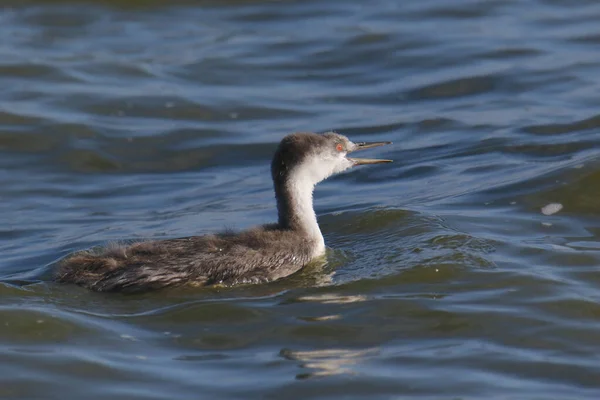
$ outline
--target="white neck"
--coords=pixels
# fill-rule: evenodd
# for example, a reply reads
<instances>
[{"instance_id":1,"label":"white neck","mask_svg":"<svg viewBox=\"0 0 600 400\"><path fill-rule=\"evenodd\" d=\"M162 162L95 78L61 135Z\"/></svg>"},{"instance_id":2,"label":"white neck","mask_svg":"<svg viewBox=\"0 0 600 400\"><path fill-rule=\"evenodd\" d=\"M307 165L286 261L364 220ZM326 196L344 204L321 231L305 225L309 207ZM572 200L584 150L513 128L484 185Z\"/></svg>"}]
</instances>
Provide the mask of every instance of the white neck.
<instances>
[{"instance_id":1,"label":"white neck","mask_svg":"<svg viewBox=\"0 0 600 400\"><path fill-rule=\"evenodd\" d=\"M313 257L321 255L325 252L325 243L317 221L313 206L313 194L314 186L331 175L349 168L353 165L342 153L336 157L328 157L321 155L314 155L304 160L302 164L297 166L288 174L282 175L275 169L274 178L275 190L278 204L279 222L280 226L290 229L302 231L314 242Z\"/></svg>"},{"instance_id":2,"label":"white neck","mask_svg":"<svg viewBox=\"0 0 600 400\"><path fill-rule=\"evenodd\" d=\"M304 174L293 174L286 183L286 188L287 202L288 206L286 211L288 222L292 227L303 230L316 243L313 256L317 256L323 254L325 250L325 243L317 221L313 206L313 196L314 184L310 178Z\"/></svg>"}]
</instances>

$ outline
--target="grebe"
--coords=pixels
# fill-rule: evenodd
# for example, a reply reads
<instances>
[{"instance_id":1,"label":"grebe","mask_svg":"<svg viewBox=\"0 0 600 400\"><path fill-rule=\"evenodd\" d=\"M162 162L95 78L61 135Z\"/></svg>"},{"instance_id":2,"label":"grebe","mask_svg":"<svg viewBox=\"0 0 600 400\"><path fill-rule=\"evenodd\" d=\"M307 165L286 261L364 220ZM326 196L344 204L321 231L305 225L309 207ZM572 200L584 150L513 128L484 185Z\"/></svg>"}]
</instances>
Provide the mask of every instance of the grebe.
<instances>
[{"instance_id":1,"label":"grebe","mask_svg":"<svg viewBox=\"0 0 600 400\"><path fill-rule=\"evenodd\" d=\"M392 142L353 143L346 136L331 132L325 134L307 133L294 133L283 138L276 151L271 166L271 170L278 212L278 222L237 233L225 233L155 241L147 241L109 246L100 250L89 250L76 253L61 261L54 276L57 282L72 283L100 292L136 292L188 284L202 286L220 283L228 284L268 282L293 274L311 261L325 253L325 244L313 207L313 191L315 185L328 177L357 165L387 163L392 160L353 158L346 157L348 153L384 145Z\"/></svg>"}]
</instances>

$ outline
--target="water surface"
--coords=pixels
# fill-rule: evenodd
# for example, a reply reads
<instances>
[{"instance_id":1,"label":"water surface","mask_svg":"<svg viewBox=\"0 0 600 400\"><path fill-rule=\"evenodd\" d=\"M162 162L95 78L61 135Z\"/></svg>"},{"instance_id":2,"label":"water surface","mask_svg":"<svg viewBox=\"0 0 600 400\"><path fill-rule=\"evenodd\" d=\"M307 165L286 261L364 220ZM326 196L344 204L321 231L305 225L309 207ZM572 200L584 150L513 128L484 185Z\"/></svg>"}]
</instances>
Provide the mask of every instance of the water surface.
<instances>
[{"instance_id":1,"label":"water surface","mask_svg":"<svg viewBox=\"0 0 600 400\"><path fill-rule=\"evenodd\" d=\"M593 1L371 1L229 1L106 1L4 2L0 18L0 397L19 399L125 399L256 398L597 399L600 392L600 88L600 4ZM275 220L274 202L269 175L269 160L280 138L290 132L335 130L359 141L391 140L395 144L369 153L396 163L356 169L319 185L314 202L329 249L327 262L284 280L261 286L201 289L183 288L132 296L99 294L47 281L56 260L73 251L124 239L158 239L243 228ZM551 203L563 205L559 212L546 216L541 209Z\"/></svg>"}]
</instances>

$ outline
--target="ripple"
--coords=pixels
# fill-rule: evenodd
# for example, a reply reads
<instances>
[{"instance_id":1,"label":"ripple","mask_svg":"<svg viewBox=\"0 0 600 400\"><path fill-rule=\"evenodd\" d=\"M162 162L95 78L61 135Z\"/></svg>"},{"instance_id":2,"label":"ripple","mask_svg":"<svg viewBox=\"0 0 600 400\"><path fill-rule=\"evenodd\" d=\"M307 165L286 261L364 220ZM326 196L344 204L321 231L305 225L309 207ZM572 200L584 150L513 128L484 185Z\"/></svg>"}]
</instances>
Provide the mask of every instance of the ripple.
<instances>
[{"instance_id":1,"label":"ripple","mask_svg":"<svg viewBox=\"0 0 600 400\"><path fill-rule=\"evenodd\" d=\"M20 114L10 112L0 111L0 122L4 128L8 127L15 128L21 126L27 126L33 124L39 123L43 120L31 116Z\"/></svg>"},{"instance_id":2,"label":"ripple","mask_svg":"<svg viewBox=\"0 0 600 400\"><path fill-rule=\"evenodd\" d=\"M46 135L38 132L33 133L15 132L0 132L0 151L6 152L45 153L54 150L60 146L61 142L61 138L59 137Z\"/></svg>"},{"instance_id":3,"label":"ripple","mask_svg":"<svg viewBox=\"0 0 600 400\"><path fill-rule=\"evenodd\" d=\"M524 127L523 130L528 133L539 135L553 135L566 134L581 131L591 130L600 128L600 114L595 116L571 123L561 124L535 125Z\"/></svg>"},{"instance_id":4,"label":"ripple","mask_svg":"<svg viewBox=\"0 0 600 400\"><path fill-rule=\"evenodd\" d=\"M424 86L410 91L406 95L412 100L426 100L450 98L456 98L466 96L474 96L493 91L499 84L499 77L487 76L470 77L452 80Z\"/></svg>"},{"instance_id":5,"label":"ripple","mask_svg":"<svg viewBox=\"0 0 600 400\"><path fill-rule=\"evenodd\" d=\"M596 45L600 44L600 34L586 34L572 38L568 39L571 41L575 43L580 43L585 44Z\"/></svg>"},{"instance_id":6,"label":"ripple","mask_svg":"<svg viewBox=\"0 0 600 400\"><path fill-rule=\"evenodd\" d=\"M16 398L152 398L161 399L216 398L391 398L401 393L408 397L597 399L597 368L600 244L598 137L598 3L593 1L487 2L464 0L449 5L440 0L425 2L317 2L245 0L189 2L103 0L88 4L31 0L5 3L0 18L0 136L0 326L1 374L0 396ZM279 139L290 131L324 131L334 129L358 141L394 141L372 155L396 160L392 165L357 168L320 184L314 194L317 216L328 247L327 257L288 278L262 286L183 288L132 296L100 294L47 281L56 260L75 250L124 239L179 237L270 222L277 218L268 165ZM562 212L544 216L539 210L550 203L563 204Z\"/></svg>"},{"instance_id":7,"label":"ripple","mask_svg":"<svg viewBox=\"0 0 600 400\"><path fill-rule=\"evenodd\" d=\"M78 336L95 335L95 329L78 324L75 319L64 318L65 314L61 312L57 313L53 313L43 309L27 309L7 307L2 307L0 310L4 327L0 336L0 340L5 344L20 345L34 344L69 343L69 338L74 335Z\"/></svg>"},{"instance_id":8,"label":"ripple","mask_svg":"<svg viewBox=\"0 0 600 400\"><path fill-rule=\"evenodd\" d=\"M85 173L97 173L102 172L106 173L120 170L121 166L117 161L105 155L100 154L96 151L86 150L79 149L79 150L67 152L62 154L61 159L62 162L68 164L70 170Z\"/></svg>"},{"instance_id":9,"label":"ripple","mask_svg":"<svg viewBox=\"0 0 600 400\"><path fill-rule=\"evenodd\" d=\"M17 64L0 64L0 76L9 76L15 79L29 80L36 79L62 83L72 83L79 82L68 71L61 67L52 65L25 63L21 63Z\"/></svg>"}]
</instances>

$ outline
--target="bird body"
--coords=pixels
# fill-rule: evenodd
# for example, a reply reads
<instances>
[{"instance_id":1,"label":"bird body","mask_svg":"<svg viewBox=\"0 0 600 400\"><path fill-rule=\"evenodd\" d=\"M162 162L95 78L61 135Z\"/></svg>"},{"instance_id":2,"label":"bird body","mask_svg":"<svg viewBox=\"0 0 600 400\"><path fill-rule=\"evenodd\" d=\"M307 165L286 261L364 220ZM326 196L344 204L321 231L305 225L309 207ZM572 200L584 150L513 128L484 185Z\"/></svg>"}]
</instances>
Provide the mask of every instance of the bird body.
<instances>
[{"instance_id":1,"label":"bird body","mask_svg":"<svg viewBox=\"0 0 600 400\"><path fill-rule=\"evenodd\" d=\"M73 283L99 292L136 292L186 284L203 286L221 283L227 284L258 283L272 281L293 274L311 261L325 253L325 244L313 207L313 191L316 184L331 175L347 169L355 165L388 162L391 160L355 159L345 156L352 151L388 144L388 142L368 143L353 143L344 136L333 133L320 134L308 133L296 133L285 137L281 142L272 161L271 169L278 209L278 223L262 226L238 233L231 232L166 240L136 242L125 244L116 244L100 249L87 250L73 254L61 261L55 275L56 282Z\"/></svg>"},{"instance_id":2,"label":"bird body","mask_svg":"<svg viewBox=\"0 0 600 400\"><path fill-rule=\"evenodd\" d=\"M96 291L119 291L128 292L149 290L185 284L204 286L221 283L227 284L260 283L278 279L296 272L318 255L316 249L320 249L320 244L294 231L279 228L275 226L263 226L239 233L226 233L158 241L146 241L129 244L115 244L98 251L85 251L74 255L64 261L59 269L57 277L58 281L74 283Z\"/></svg>"}]
</instances>

